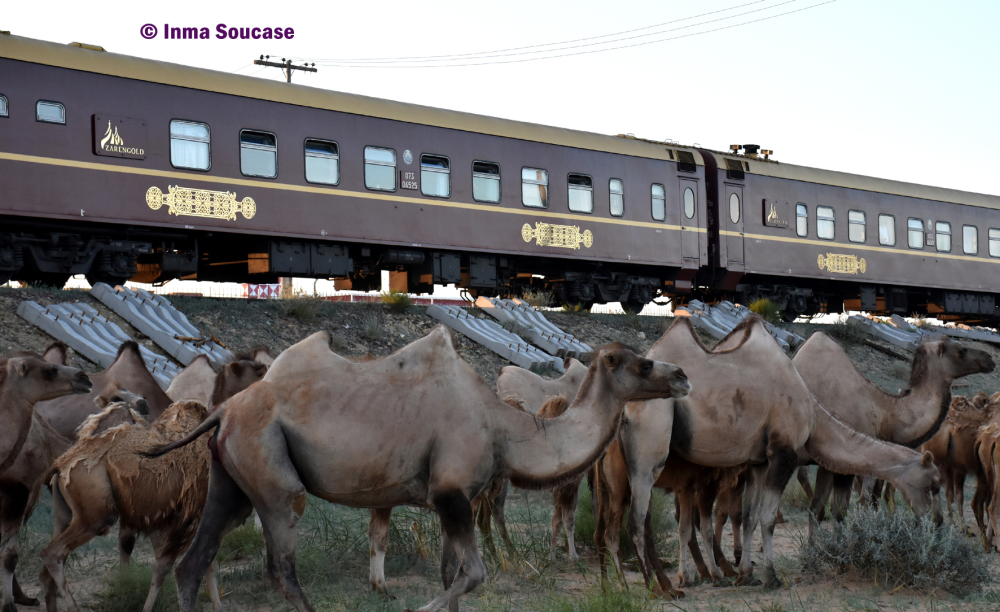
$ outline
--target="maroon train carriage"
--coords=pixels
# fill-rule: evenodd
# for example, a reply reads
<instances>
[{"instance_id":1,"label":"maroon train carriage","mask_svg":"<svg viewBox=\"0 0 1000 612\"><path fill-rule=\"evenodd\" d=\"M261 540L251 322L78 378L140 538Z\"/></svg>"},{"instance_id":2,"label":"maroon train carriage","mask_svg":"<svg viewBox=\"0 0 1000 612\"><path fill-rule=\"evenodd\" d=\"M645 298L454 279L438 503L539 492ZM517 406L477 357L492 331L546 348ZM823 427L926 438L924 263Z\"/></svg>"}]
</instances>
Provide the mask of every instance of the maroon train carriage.
<instances>
[{"instance_id":1,"label":"maroon train carriage","mask_svg":"<svg viewBox=\"0 0 1000 612\"><path fill-rule=\"evenodd\" d=\"M476 295L519 295L526 286L547 286L564 303L622 302L635 310L661 294L674 300L773 297L792 315L855 308L881 312L923 312L979 320L996 316L994 274L1000 259L1000 198L799 167L760 158L750 145L741 156L626 137L607 136L436 109L116 55L89 45L60 45L0 33L0 278L60 284L73 274L86 274L90 280L160 282L173 278L264 283L281 276L332 278L343 288L378 289L381 270L391 270L394 288L427 293L434 284L454 284Z\"/></svg>"}]
</instances>

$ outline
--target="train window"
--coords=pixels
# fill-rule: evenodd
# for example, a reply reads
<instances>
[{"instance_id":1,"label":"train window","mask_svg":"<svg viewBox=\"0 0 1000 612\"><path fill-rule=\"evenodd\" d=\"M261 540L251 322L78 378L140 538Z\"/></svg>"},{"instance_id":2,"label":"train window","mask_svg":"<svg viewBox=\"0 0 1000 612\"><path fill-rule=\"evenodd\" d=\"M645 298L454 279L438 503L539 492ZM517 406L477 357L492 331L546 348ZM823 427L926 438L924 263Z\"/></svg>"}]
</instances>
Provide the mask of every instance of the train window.
<instances>
[{"instance_id":1,"label":"train window","mask_svg":"<svg viewBox=\"0 0 1000 612\"><path fill-rule=\"evenodd\" d=\"M574 212L593 213L593 190L592 179L590 176L578 174L568 174L568 197L569 209Z\"/></svg>"},{"instance_id":2,"label":"train window","mask_svg":"<svg viewBox=\"0 0 1000 612\"><path fill-rule=\"evenodd\" d=\"M661 221L665 220L665 193L663 185L659 184L653 184L651 188L651 197L652 201L651 205L652 211L652 218Z\"/></svg>"},{"instance_id":3,"label":"train window","mask_svg":"<svg viewBox=\"0 0 1000 612\"><path fill-rule=\"evenodd\" d=\"M817 222L817 236L822 239L831 240L835 239L835 220L833 207L817 206L816 210Z\"/></svg>"},{"instance_id":4,"label":"train window","mask_svg":"<svg viewBox=\"0 0 1000 612\"><path fill-rule=\"evenodd\" d=\"M924 245L924 225L922 219L913 218L909 218L907 224L908 246L913 249L922 249Z\"/></svg>"},{"instance_id":5,"label":"train window","mask_svg":"<svg viewBox=\"0 0 1000 612\"><path fill-rule=\"evenodd\" d=\"M4 117L8 117L8 99L4 96L0 95L0 116Z\"/></svg>"},{"instance_id":6,"label":"train window","mask_svg":"<svg viewBox=\"0 0 1000 612\"><path fill-rule=\"evenodd\" d=\"M963 250L965 254L978 254L978 230L977 226L965 225L963 227Z\"/></svg>"},{"instance_id":7,"label":"train window","mask_svg":"<svg viewBox=\"0 0 1000 612\"><path fill-rule=\"evenodd\" d=\"M522 168L522 202L524 206L540 208L547 208L548 175L546 170L530 168Z\"/></svg>"},{"instance_id":8,"label":"train window","mask_svg":"<svg viewBox=\"0 0 1000 612\"><path fill-rule=\"evenodd\" d=\"M305 142L305 175L308 182L332 185L337 185L340 179L339 172L339 148L336 142L308 139Z\"/></svg>"},{"instance_id":9,"label":"train window","mask_svg":"<svg viewBox=\"0 0 1000 612\"><path fill-rule=\"evenodd\" d=\"M992 228L988 229L989 251L989 255L992 257L1000 257L1000 229Z\"/></svg>"},{"instance_id":10,"label":"train window","mask_svg":"<svg viewBox=\"0 0 1000 612\"><path fill-rule=\"evenodd\" d=\"M695 195L693 189L689 188L686 188L683 195L684 214L689 220L695 216L696 208Z\"/></svg>"},{"instance_id":11,"label":"train window","mask_svg":"<svg viewBox=\"0 0 1000 612\"><path fill-rule=\"evenodd\" d=\"M864 211L850 210L848 219L849 223L848 229L849 233L848 237L850 242L864 243L866 240L866 215Z\"/></svg>"},{"instance_id":12,"label":"train window","mask_svg":"<svg viewBox=\"0 0 1000 612\"><path fill-rule=\"evenodd\" d=\"M936 238L935 242L937 251L942 252L950 252L952 243L951 240L951 224L947 222L935 222L935 229Z\"/></svg>"},{"instance_id":13,"label":"train window","mask_svg":"<svg viewBox=\"0 0 1000 612\"><path fill-rule=\"evenodd\" d=\"M890 246L895 246L896 242L895 231L895 217L892 215L880 214L878 218L879 226L879 244Z\"/></svg>"},{"instance_id":14,"label":"train window","mask_svg":"<svg viewBox=\"0 0 1000 612\"><path fill-rule=\"evenodd\" d=\"M808 208L806 204L798 203L796 206L796 232L798 236L808 236Z\"/></svg>"},{"instance_id":15,"label":"train window","mask_svg":"<svg viewBox=\"0 0 1000 612\"><path fill-rule=\"evenodd\" d=\"M240 130L240 150L241 171L244 175L268 178L274 178L277 174L277 157L276 136L270 133L247 130Z\"/></svg>"},{"instance_id":16,"label":"train window","mask_svg":"<svg viewBox=\"0 0 1000 612\"><path fill-rule=\"evenodd\" d=\"M677 151L678 164L678 171L693 173L697 171L697 167L693 153L685 151Z\"/></svg>"},{"instance_id":17,"label":"train window","mask_svg":"<svg viewBox=\"0 0 1000 612\"><path fill-rule=\"evenodd\" d=\"M444 156L421 154L421 191L423 195L450 198L450 160Z\"/></svg>"},{"instance_id":18,"label":"train window","mask_svg":"<svg viewBox=\"0 0 1000 612\"><path fill-rule=\"evenodd\" d=\"M501 198L500 165L492 162L473 161L473 198L477 201L495 203L500 202Z\"/></svg>"},{"instance_id":19,"label":"train window","mask_svg":"<svg viewBox=\"0 0 1000 612\"><path fill-rule=\"evenodd\" d=\"M610 215L618 217L623 216L624 210L624 204L623 181L619 179L610 179L609 183L610 201Z\"/></svg>"},{"instance_id":20,"label":"train window","mask_svg":"<svg viewBox=\"0 0 1000 612\"><path fill-rule=\"evenodd\" d=\"M371 190L396 191L396 154L395 150L368 146L364 149L365 187Z\"/></svg>"},{"instance_id":21,"label":"train window","mask_svg":"<svg viewBox=\"0 0 1000 612\"><path fill-rule=\"evenodd\" d=\"M738 160L726 159L727 165L727 178L733 180L745 180L745 172L742 163Z\"/></svg>"},{"instance_id":22,"label":"train window","mask_svg":"<svg viewBox=\"0 0 1000 612\"><path fill-rule=\"evenodd\" d=\"M211 165L210 146L210 130L208 124L177 120L171 120L170 125L170 151L171 163L174 167L201 170L209 170Z\"/></svg>"},{"instance_id":23,"label":"train window","mask_svg":"<svg viewBox=\"0 0 1000 612\"><path fill-rule=\"evenodd\" d=\"M56 102L38 101L36 105L36 120L42 122L65 124L66 120L65 108L63 104Z\"/></svg>"},{"instance_id":24,"label":"train window","mask_svg":"<svg viewBox=\"0 0 1000 612\"><path fill-rule=\"evenodd\" d=\"M730 197L729 208L730 218L732 223L738 223L740 218L740 200L739 196L734 192Z\"/></svg>"}]
</instances>

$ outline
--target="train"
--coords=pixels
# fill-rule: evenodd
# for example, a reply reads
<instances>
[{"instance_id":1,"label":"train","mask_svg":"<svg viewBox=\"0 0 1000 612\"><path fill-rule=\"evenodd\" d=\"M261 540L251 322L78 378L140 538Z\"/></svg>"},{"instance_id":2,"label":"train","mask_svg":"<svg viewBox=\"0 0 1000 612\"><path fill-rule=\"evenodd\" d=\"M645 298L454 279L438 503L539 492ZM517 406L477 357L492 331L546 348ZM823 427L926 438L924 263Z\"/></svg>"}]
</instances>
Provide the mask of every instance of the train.
<instances>
[{"instance_id":1,"label":"train","mask_svg":"<svg viewBox=\"0 0 1000 612\"><path fill-rule=\"evenodd\" d=\"M615 301L636 313L655 299L673 302L772 299L788 318L857 309L877 314L924 314L950 320L988 323L1000 317L997 276L1000 266L1000 197L780 163L758 145L733 145L726 151L639 138L630 134L604 135L404 103L115 54L89 43L58 44L0 32L0 280L60 285L80 273L92 283L161 283L173 279L270 283L281 277L333 279L338 289L377 290L387 269L393 290L427 294L436 285L453 285L469 296L518 296L528 289L550 291L555 303L583 307Z\"/></svg>"}]
</instances>

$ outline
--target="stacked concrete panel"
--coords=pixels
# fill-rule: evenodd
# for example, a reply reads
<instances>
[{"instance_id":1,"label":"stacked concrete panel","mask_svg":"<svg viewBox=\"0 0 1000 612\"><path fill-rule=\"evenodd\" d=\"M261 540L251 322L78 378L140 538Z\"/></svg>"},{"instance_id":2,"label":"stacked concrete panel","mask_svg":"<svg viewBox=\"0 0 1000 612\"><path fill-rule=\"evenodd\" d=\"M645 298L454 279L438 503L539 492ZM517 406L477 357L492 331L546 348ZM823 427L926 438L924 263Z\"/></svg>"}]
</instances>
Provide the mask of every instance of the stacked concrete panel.
<instances>
[{"instance_id":1,"label":"stacked concrete panel","mask_svg":"<svg viewBox=\"0 0 1000 612\"><path fill-rule=\"evenodd\" d=\"M542 369L547 367L564 372L562 359L551 356L534 347L518 336L509 332L493 321L473 317L463 308L435 304L427 307L427 314L508 360L520 367L527 369Z\"/></svg>"},{"instance_id":2,"label":"stacked concrete panel","mask_svg":"<svg viewBox=\"0 0 1000 612\"><path fill-rule=\"evenodd\" d=\"M574 335L564 332L545 318L542 314L521 300L479 297L475 305L502 323L512 321L525 329L520 335L533 344L552 355L563 357L572 357L581 358L594 352L590 346L577 339Z\"/></svg>"},{"instance_id":3,"label":"stacked concrete panel","mask_svg":"<svg viewBox=\"0 0 1000 612\"><path fill-rule=\"evenodd\" d=\"M935 327L931 328L915 327L897 315L893 315L891 319L886 321L869 316L859 315L853 315L847 319L847 324L856 325L867 333L888 343L913 353L921 342L942 338L941 334L936 332L939 328Z\"/></svg>"},{"instance_id":4,"label":"stacked concrete panel","mask_svg":"<svg viewBox=\"0 0 1000 612\"><path fill-rule=\"evenodd\" d=\"M18 315L57 339L62 341L89 360L106 369L112 364L122 343L131 339L114 323L109 321L90 306L82 303L42 306L32 301L23 301L18 308ZM180 369L167 358L156 354L140 345L140 352L146 365L159 385L165 389Z\"/></svg>"},{"instance_id":5,"label":"stacked concrete panel","mask_svg":"<svg viewBox=\"0 0 1000 612\"><path fill-rule=\"evenodd\" d=\"M198 356L204 353L217 368L232 360L233 356L229 351L217 343L214 338L204 336L198 329L191 325L184 314L174 308L165 297L151 294L143 290L134 291L123 287L113 288L104 283L98 283L90 290L92 295L148 337L170 355L186 366Z\"/></svg>"},{"instance_id":6,"label":"stacked concrete panel","mask_svg":"<svg viewBox=\"0 0 1000 612\"><path fill-rule=\"evenodd\" d=\"M675 316L688 316L696 326L704 330L717 339L721 339L727 335L741 322L753 313L744 306L725 301L715 306L709 306L697 300L693 300L685 307L674 308ZM804 338L773 325L765 322L766 328L785 352L797 347L805 342Z\"/></svg>"}]
</instances>

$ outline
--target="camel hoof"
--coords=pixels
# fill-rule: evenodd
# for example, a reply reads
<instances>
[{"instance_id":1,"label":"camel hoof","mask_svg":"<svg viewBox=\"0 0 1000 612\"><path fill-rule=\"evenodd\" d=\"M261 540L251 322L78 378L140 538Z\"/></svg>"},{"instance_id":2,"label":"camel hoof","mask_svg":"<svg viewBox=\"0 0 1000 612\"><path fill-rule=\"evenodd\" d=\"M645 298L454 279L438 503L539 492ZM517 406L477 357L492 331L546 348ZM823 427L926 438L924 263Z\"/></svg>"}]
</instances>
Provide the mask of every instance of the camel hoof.
<instances>
[{"instance_id":1,"label":"camel hoof","mask_svg":"<svg viewBox=\"0 0 1000 612\"><path fill-rule=\"evenodd\" d=\"M752 574L741 576L735 582L736 586L761 586L763 583L759 580L755 579Z\"/></svg>"},{"instance_id":2,"label":"camel hoof","mask_svg":"<svg viewBox=\"0 0 1000 612\"><path fill-rule=\"evenodd\" d=\"M12 601L5 604L4 604L2 612L17 612L17 607Z\"/></svg>"},{"instance_id":3,"label":"camel hoof","mask_svg":"<svg viewBox=\"0 0 1000 612\"><path fill-rule=\"evenodd\" d=\"M30 607L39 607L40 603L39 599L35 598L21 597L15 597L15 603L19 605Z\"/></svg>"}]
</instances>

